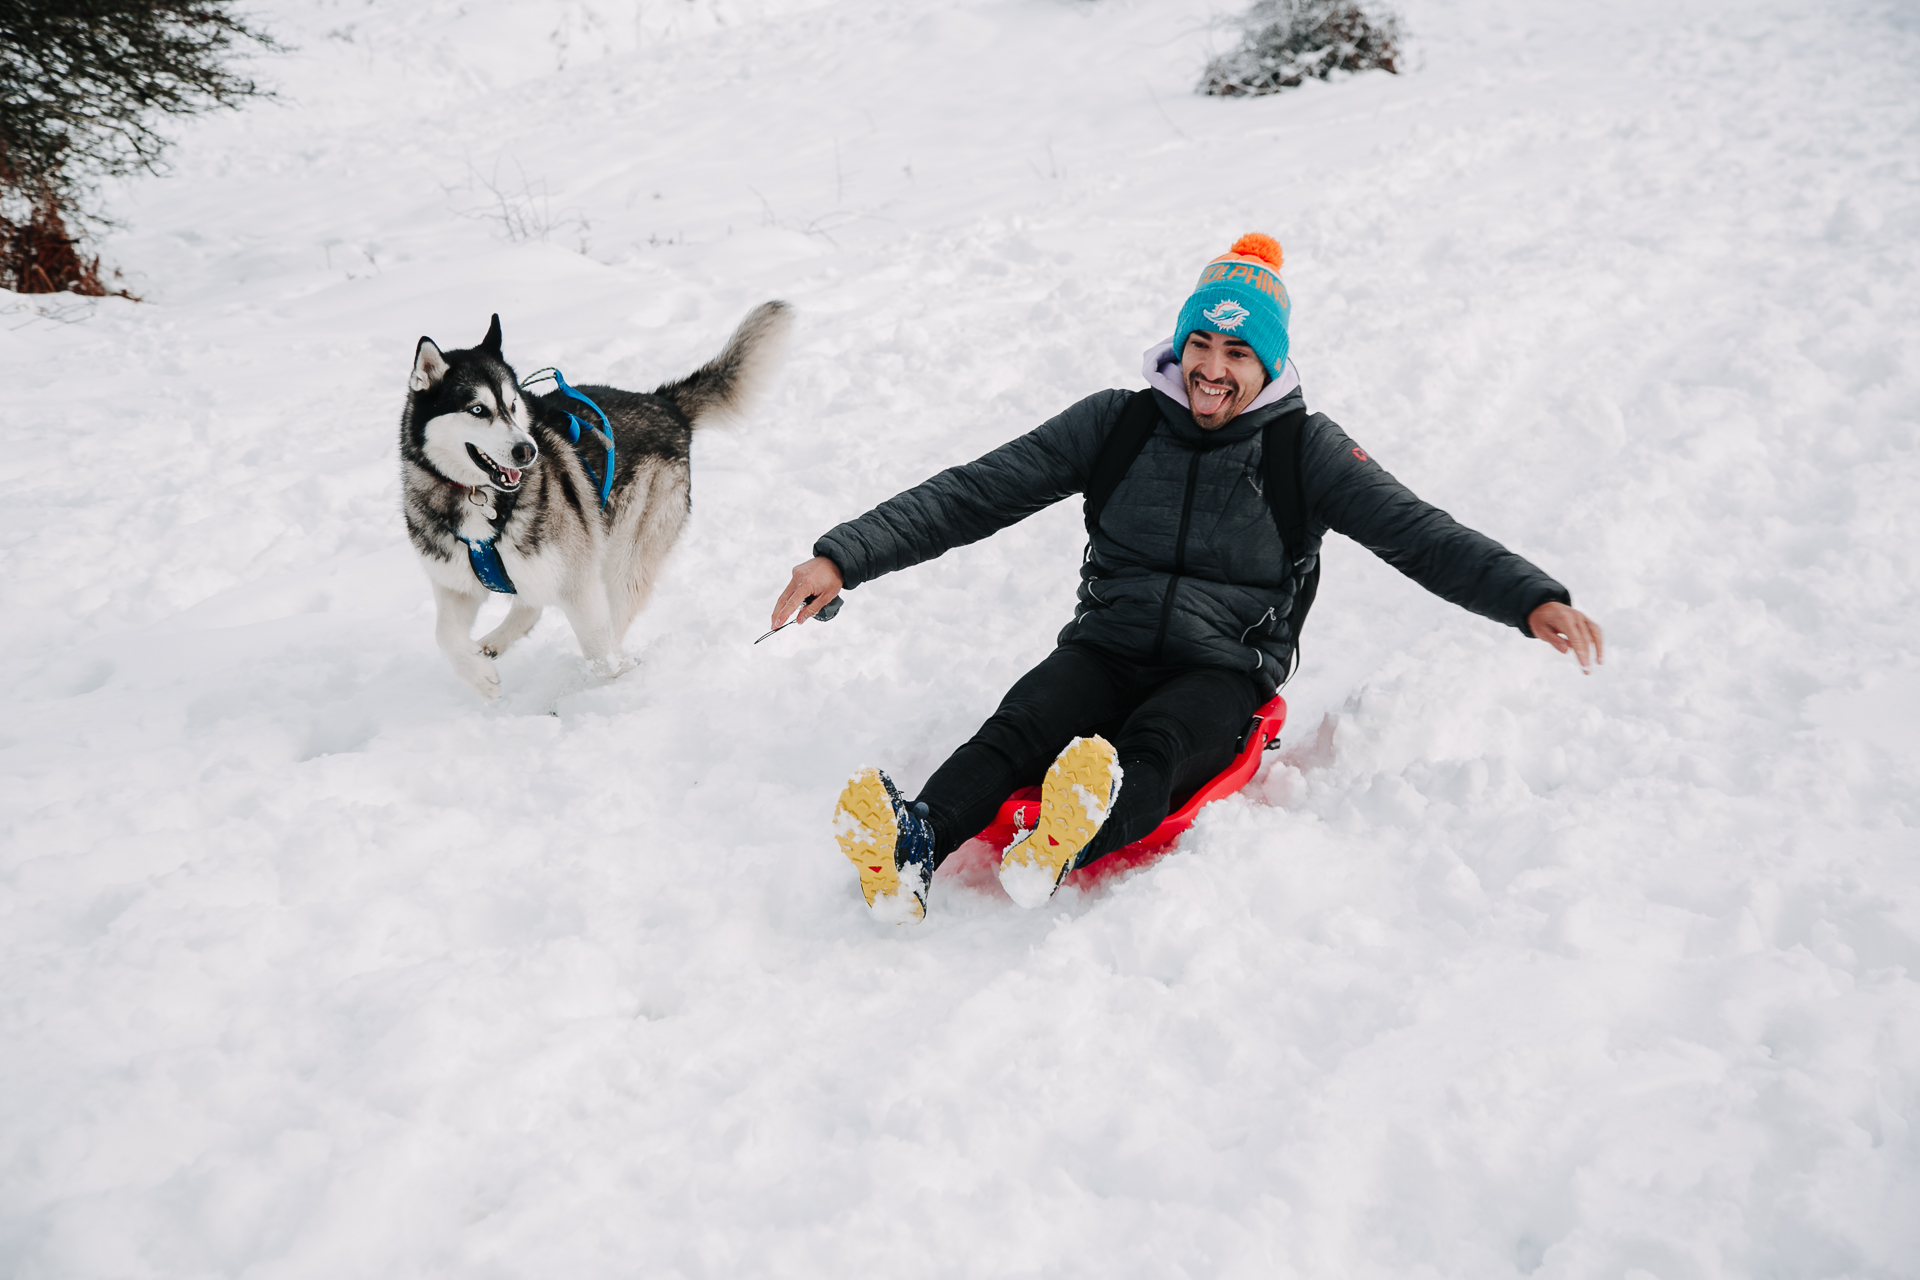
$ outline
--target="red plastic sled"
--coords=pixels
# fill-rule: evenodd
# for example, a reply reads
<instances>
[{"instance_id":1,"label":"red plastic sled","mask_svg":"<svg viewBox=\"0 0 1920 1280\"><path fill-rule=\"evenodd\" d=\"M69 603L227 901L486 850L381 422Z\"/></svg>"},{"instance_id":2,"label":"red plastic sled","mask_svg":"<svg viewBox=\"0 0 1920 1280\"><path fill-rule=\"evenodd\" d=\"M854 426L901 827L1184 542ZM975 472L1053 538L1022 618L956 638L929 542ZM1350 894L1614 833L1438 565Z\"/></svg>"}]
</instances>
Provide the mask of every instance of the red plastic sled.
<instances>
[{"instance_id":1,"label":"red plastic sled","mask_svg":"<svg viewBox=\"0 0 1920 1280\"><path fill-rule=\"evenodd\" d=\"M1283 698L1277 695L1257 711L1242 748L1229 767L1205 784L1147 836L1102 858L1087 869L1069 874L1068 880L1084 874L1122 868L1141 861L1141 856L1156 852L1173 843L1191 827L1201 807L1241 790L1259 769L1263 751L1279 735L1288 712ZM1037 822L1040 808L1040 788L1036 786L1017 790L1001 807L996 819L975 838L991 846L996 855Z\"/></svg>"}]
</instances>

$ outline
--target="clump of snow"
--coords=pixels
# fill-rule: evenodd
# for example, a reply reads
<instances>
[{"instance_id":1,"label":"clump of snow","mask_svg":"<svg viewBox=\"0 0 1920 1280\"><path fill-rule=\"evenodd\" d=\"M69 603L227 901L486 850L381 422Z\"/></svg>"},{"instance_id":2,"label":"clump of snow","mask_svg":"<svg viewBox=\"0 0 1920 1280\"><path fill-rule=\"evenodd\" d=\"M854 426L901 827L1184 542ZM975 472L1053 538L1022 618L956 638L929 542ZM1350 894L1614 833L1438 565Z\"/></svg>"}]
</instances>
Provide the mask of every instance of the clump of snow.
<instances>
[{"instance_id":1,"label":"clump of snow","mask_svg":"<svg viewBox=\"0 0 1920 1280\"><path fill-rule=\"evenodd\" d=\"M919 863L900 868L899 891L892 894L878 893L870 906L871 916L879 923L897 925L918 924L923 918L920 906L928 887L924 867Z\"/></svg>"},{"instance_id":2,"label":"clump of snow","mask_svg":"<svg viewBox=\"0 0 1920 1280\"><path fill-rule=\"evenodd\" d=\"M1005 859L999 865L998 880L1007 897L1016 905L1025 909L1033 909L1046 903L1053 895L1059 882L1055 869L1035 860ZM938 909L938 903L930 904L930 910Z\"/></svg>"},{"instance_id":3,"label":"clump of snow","mask_svg":"<svg viewBox=\"0 0 1920 1280\"><path fill-rule=\"evenodd\" d=\"M864 0L703 8L273 1L259 11L301 51L271 68L289 103L188 126L170 179L119 185L107 254L148 302L0 299L7 388L0 887L0 1259L19 1277L525 1275L1905 1276L1920 1253L1919 673L1910 633L1920 609L1920 174L1920 36L1897 7L1411 0L1425 65L1248 101L1191 96L1215 5L910 4ZM909 795L1047 649L1069 609L1084 532L1071 503L851 596L841 617L753 648L774 595L823 529L1137 371L1203 263L1250 229L1283 242L1305 395L1417 491L1556 572L1608 630L1599 674L1426 596L1363 550L1332 538L1278 763L1145 869L1023 913L958 857L937 876L923 927L875 930L827 816L849 766L880 760ZM752 304L795 303L795 347L765 406L736 430L695 440L693 519L627 645L641 664L610 682L589 673L558 616L504 658L501 702L478 706L433 645L431 603L399 521L393 432L416 339L478 333L498 310L517 366L643 388L698 366ZM469 209L462 181L499 160L586 220L588 240L512 241Z\"/></svg>"}]
</instances>

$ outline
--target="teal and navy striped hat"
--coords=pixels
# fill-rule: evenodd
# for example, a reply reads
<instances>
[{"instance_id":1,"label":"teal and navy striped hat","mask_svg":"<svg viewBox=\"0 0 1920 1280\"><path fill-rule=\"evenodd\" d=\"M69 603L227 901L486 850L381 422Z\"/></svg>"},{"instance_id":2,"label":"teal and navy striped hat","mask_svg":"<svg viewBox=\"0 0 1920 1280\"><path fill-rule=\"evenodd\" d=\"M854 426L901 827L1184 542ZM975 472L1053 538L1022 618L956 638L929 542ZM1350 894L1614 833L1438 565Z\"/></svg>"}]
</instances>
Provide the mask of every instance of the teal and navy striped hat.
<instances>
[{"instance_id":1,"label":"teal and navy striped hat","mask_svg":"<svg viewBox=\"0 0 1920 1280\"><path fill-rule=\"evenodd\" d=\"M1208 330L1244 340L1267 367L1269 377L1277 377L1287 358L1290 300L1280 277L1282 254L1280 245L1269 236L1255 233L1240 237L1230 251L1209 263L1179 314L1172 346L1177 358L1183 351L1188 335L1197 330Z\"/></svg>"}]
</instances>

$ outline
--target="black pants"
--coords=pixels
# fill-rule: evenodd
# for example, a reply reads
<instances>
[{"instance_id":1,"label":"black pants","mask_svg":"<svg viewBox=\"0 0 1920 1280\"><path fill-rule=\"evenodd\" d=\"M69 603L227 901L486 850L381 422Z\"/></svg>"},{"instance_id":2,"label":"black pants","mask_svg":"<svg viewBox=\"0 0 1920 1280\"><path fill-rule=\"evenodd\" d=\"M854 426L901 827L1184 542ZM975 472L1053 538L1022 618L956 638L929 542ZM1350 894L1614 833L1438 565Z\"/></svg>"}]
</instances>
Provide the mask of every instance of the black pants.
<instances>
[{"instance_id":1,"label":"black pants","mask_svg":"<svg viewBox=\"0 0 1920 1280\"><path fill-rule=\"evenodd\" d=\"M1231 763L1254 712L1266 700L1250 674L1223 669L1149 667L1121 660L1086 646L1070 644L1059 647L1011 688L992 717L934 773L916 800L927 804L936 835L936 864L987 826L1013 790L1040 783L1048 766L1074 737L1099 733L1116 747L1124 775L1119 797L1104 826L1076 861L1081 866L1150 833L1173 809Z\"/></svg>"}]
</instances>

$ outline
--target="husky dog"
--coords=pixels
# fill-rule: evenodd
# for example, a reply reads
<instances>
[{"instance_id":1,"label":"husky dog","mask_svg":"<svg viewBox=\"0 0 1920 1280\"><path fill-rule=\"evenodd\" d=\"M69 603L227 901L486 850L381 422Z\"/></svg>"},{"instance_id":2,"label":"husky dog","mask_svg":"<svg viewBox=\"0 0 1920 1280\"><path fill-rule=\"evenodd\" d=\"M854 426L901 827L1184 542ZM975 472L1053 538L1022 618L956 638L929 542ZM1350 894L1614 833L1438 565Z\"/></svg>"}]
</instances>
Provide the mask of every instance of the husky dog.
<instances>
[{"instance_id":1,"label":"husky dog","mask_svg":"<svg viewBox=\"0 0 1920 1280\"><path fill-rule=\"evenodd\" d=\"M603 501L607 451L595 410L577 397L523 392L504 356L498 315L477 347L443 351L428 337L418 341L399 438L404 514L409 534L432 583L437 607L436 638L457 673L489 701L501 694L494 659L530 631L548 604L563 609L587 659L600 675L619 674L621 639L652 592L658 567L682 530L690 509L689 451L693 430L741 412L778 364L790 319L789 305L774 300L751 311L716 358L695 372L646 395L598 385L576 388L604 413L612 429L615 464ZM476 642L470 631L489 590L511 592L512 605L503 622ZM589 429L570 442L569 412Z\"/></svg>"}]
</instances>

